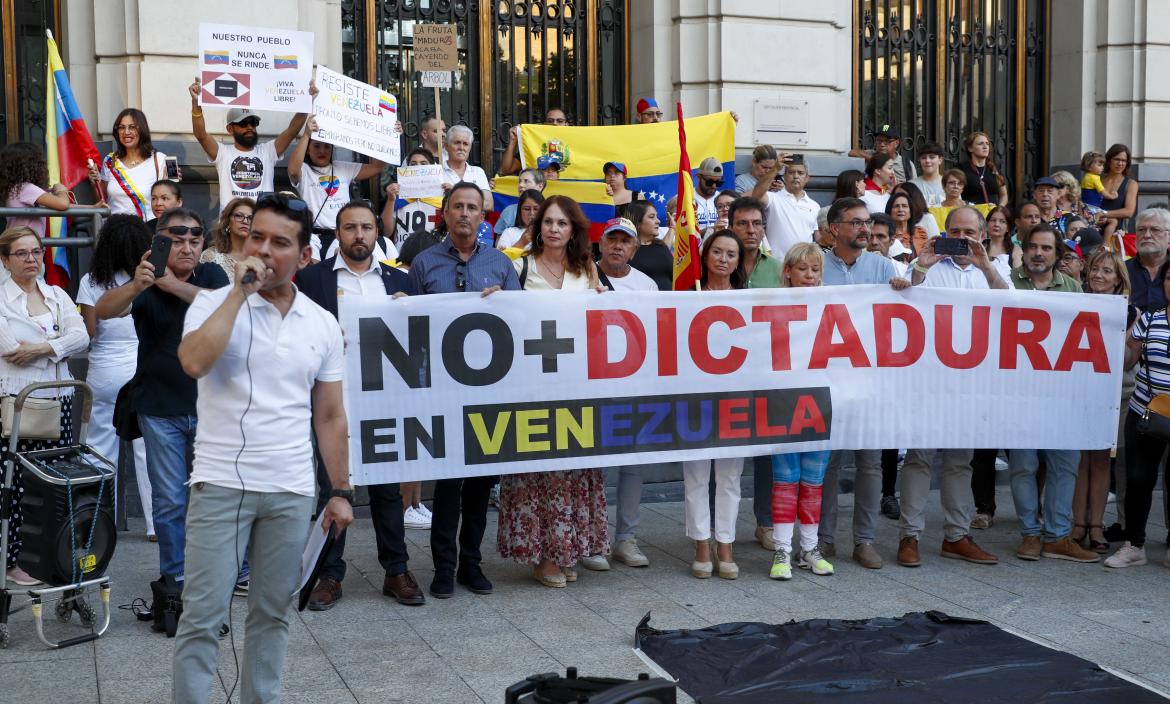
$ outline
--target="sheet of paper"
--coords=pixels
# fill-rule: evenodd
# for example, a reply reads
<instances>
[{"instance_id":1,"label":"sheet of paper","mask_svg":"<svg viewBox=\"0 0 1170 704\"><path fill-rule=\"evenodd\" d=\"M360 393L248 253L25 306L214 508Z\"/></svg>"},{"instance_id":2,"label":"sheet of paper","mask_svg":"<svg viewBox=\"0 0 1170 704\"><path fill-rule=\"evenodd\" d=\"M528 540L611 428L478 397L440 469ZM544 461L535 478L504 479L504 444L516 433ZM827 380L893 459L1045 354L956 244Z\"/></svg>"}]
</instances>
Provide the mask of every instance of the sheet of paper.
<instances>
[{"instance_id":1,"label":"sheet of paper","mask_svg":"<svg viewBox=\"0 0 1170 704\"><path fill-rule=\"evenodd\" d=\"M397 170L399 189L398 197L404 199L415 199L442 196L442 166L438 165L401 166Z\"/></svg>"},{"instance_id":2,"label":"sheet of paper","mask_svg":"<svg viewBox=\"0 0 1170 704\"><path fill-rule=\"evenodd\" d=\"M305 586L311 577L315 565L327 541L327 534L323 528L324 511L321 511L310 531L309 538L302 557L302 574L297 587L293 594L294 599Z\"/></svg>"}]
</instances>

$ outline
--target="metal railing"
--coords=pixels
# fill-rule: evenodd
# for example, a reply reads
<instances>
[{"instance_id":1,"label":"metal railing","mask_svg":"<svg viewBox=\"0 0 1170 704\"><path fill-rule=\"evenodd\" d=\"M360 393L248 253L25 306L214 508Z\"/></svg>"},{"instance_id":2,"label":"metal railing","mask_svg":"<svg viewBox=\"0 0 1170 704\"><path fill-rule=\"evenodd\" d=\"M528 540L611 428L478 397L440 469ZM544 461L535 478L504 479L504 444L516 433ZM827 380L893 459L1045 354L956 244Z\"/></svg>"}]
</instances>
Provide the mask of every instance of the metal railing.
<instances>
[{"instance_id":1,"label":"metal railing","mask_svg":"<svg viewBox=\"0 0 1170 704\"><path fill-rule=\"evenodd\" d=\"M61 247L67 250L67 260L74 275L70 278L68 292L72 298L76 297L82 263L79 250L92 247L101 228L103 220L111 214L107 206L100 207L72 207L64 211L38 207L0 207L0 216L6 219L12 217L23 217L74 218L74 227L85 233L80 236L56 238L45 238L45 246Z\"/></svg>"}]
</instances>

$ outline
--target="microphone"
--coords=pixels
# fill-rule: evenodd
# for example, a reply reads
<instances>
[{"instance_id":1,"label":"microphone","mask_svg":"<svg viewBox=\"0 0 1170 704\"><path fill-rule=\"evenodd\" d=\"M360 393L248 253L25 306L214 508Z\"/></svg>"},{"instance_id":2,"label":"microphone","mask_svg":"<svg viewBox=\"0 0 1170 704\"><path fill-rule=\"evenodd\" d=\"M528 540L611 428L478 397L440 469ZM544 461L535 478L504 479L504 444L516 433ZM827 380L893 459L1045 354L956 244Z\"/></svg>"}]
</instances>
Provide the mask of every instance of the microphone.
<instances>
[{"instance_id":1,"label":"microphone","mask_svg":"<svg viewBox=\"0 0 1170 704\"><path fill-rule=\"evenodd\" d=\"M256 274L252 271L247 271L241 280L242 284L249 284L253 283L256 279Z\"/></svg>"}]
</instances>

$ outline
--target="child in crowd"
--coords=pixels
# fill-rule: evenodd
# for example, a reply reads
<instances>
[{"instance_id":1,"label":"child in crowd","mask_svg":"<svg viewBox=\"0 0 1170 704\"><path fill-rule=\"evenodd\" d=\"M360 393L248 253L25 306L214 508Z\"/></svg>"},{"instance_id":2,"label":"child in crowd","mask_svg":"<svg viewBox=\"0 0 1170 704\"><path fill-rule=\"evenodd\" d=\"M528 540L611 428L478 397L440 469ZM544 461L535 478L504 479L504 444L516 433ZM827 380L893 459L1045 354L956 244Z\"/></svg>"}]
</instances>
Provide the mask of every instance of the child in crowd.
<instances>
[{"instance_id":1,"label":"child in crowd","mask_svg":"<svg viewBox=\"0 0 1170 704\"><path fill-rule=\"evenodd\" d=\"M1116 191L1107 191L1101 180L1101 175L1104 171L1105 165L1105 158L1103 153L1095 151L1088 151L1082 156L1081 167L1083 173L1080 184L1081 190L1081 200L1086 214L1093 215L1103 211L1102 203L1106 199L1116 199L1118 195Z\"/></svg>"},{"instance_id":2,"label":"child in crowd","mask_svg":"<svg viewBox=\"0 0 1170 704\"><path fill-rule=\"evenodd\" d=\"M823 556L818 547L818 530L820 518L823 480L830 461L830 450L785 453L772 456L773 487L772 499L773 537L776 544L772 567L769 575L771 579L788 580L792 578L791 554L795 520L800 518L800 547L798 567L809 569L816 575L832 575L835 569ZM788 287L817 287L821 285L824 258L820 247L813 243L799 243L791 248L785 256L782 274L782 285Z\"/></svg>"}]
</instances>

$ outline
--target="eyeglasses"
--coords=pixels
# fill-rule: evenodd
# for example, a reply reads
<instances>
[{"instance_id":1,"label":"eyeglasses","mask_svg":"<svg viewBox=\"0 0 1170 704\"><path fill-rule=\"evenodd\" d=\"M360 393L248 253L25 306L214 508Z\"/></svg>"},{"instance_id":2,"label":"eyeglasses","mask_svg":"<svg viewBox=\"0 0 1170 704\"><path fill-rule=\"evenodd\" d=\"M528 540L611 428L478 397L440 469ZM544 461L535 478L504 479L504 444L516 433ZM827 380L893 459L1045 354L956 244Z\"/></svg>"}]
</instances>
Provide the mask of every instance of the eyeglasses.
<instances>
[{"instance_id":1,"label":"eyeglasses","mask_svg":"<svg viewBox=\"0 0 1170 704\"><path fill-rule=\"evenodd\" d=\"M843 220L835 221L836 224L848 225L855 229L863 227L867 228L872 226L874 221L871 219L854 219L849 221Z\"/></svg>"},{"instance_id":2,"label":"eyeglasses","mask_svg":"<svg viewBox=\"0 0 1170 704\"><path fill-rule=\"evenodd\" d=\"M22 250L9 253L8 257L23 260L27 259L36 260L42 257L45 251L43 248L39 248L31 250Z\"/></svg>"},{"instance_id":3,"label":"eyeglasses","mask_svg":"<svg viewBox=\"0 0 1170 704\"><path fill-rule=\"evenodd\" d=\"M244 119L233 124L240 127L249 127L254 128L258 127L259 123L259 119L255 117L249 117Z\"/></svg>"},{"instance_id":4,"label":"eyeglasses","mask_svg":"<svg viewBox=\"0 0 1170 704\"><path fill-rule=\"evenodd\" d=\"M136 125L130 124L132 125L119 125L115 127L115 132L138 132L140 128Z\"/></svg>"},{"instance_id":5,"label":"eyeglasses","mask_svg":"<svg viewBox=\"0 0 1170 704\"><path fill-rule=\"evenodd\" d=\"M654 117L661 118L664 113L660 111L645 111L638 114L646 117Z\"/></svg>"},{"instance_id":6,"label":"eyeglasses","mask_svg":"<svg viewBox=\"0 0 1170 704\"><path fill-rule=\"evenodd\" d=\"M232 219L245 223L250 223L254 217L252 215L246 214L240 212L232 213Z\"/></svg>"},{"instance_id":7,"label":"eyeglasses","mask_svg":"<svg viewBox=\"0 0 1170 704\"><path fill-rule=\"evenodd\" d=\"M1145 226L1136 228L1136 233L1140 235L1143 234L1149 234L1157 236L1170 232L1170 230L1163 228Z\"/></svg>"},{"instance_id":8,"label":"eyeglasses","mask_svg":"<svg viewBox=\"0 0 1170 704\"><path fill-rule=\"evenodd\" d=\"M465 261L459 261L456 265L456 278L455 287L458 292L465 292L467 283L466 274L467 265Z\"/></svg>"},{"instance_id":9,"label":"eyeglasses","mask_svg":"<svg viewBox=\"0 0 1170 704\"><path fill-rule=\"evenodd\" d=\"M197 238L203 236L204 232L204 228L198 226L192 227L179 225L162 228L160 230L175 236L181 237L190 233L192 236Z\"/></svg>"}]
</instances>

